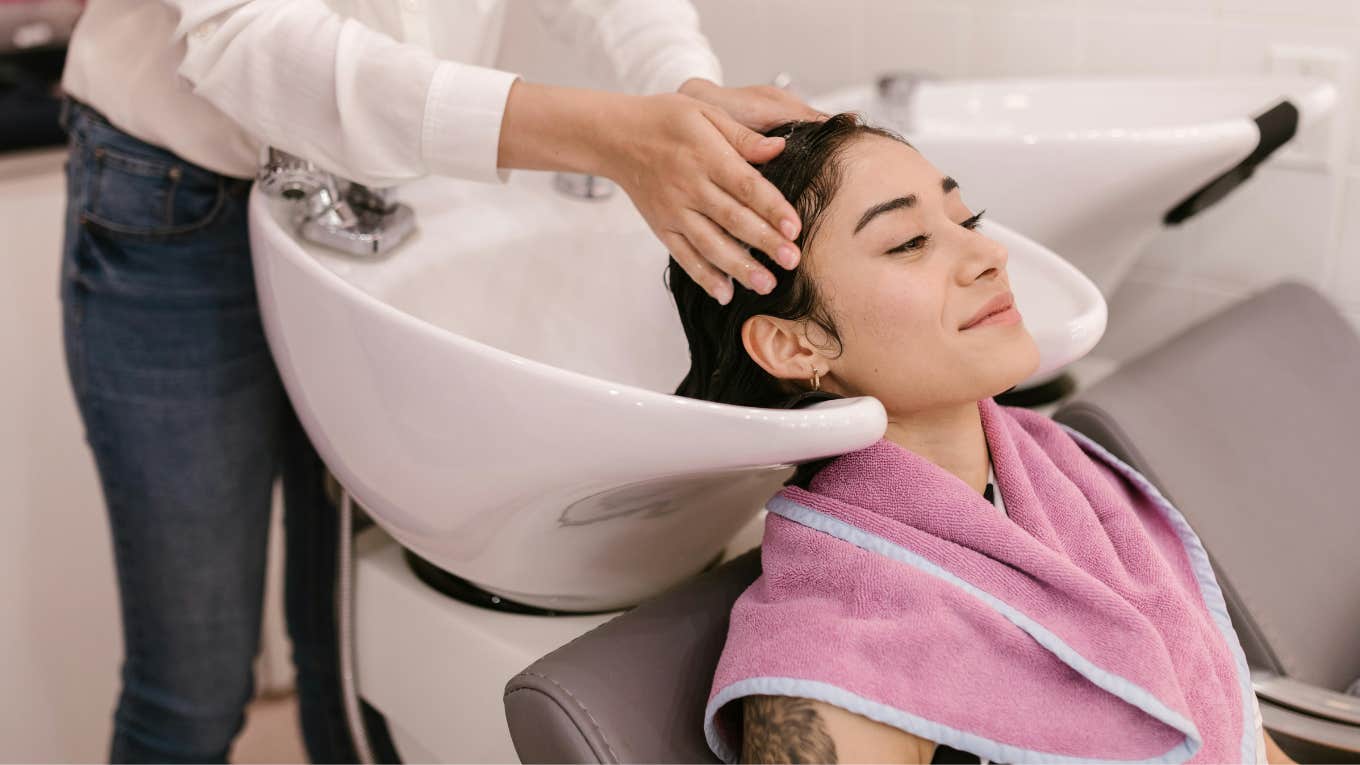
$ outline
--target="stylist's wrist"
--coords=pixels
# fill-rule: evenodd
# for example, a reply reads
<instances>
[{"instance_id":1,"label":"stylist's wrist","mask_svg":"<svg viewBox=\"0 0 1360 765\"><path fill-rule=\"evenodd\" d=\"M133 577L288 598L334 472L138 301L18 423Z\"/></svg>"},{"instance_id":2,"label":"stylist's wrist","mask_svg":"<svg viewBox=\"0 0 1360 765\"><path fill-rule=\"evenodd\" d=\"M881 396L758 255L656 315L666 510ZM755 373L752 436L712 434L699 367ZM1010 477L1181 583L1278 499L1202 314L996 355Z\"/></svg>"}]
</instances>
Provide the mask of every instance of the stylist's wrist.
<instances>
[{"instance_id":1,"label":"stylist's wrist","mask_svg":"<svg viewBox=\"0 0 1360 765\"><path fill-rule=\"evenodd\" d=\"M564 88L516 80L509 91L499 136L497 166L506 169L552 170L607 175L605 169L616 150L602 141L597 129L604 115L627 111L617 107L617 102L635 97L602 91Z\"/></svg>"}]
</instances>

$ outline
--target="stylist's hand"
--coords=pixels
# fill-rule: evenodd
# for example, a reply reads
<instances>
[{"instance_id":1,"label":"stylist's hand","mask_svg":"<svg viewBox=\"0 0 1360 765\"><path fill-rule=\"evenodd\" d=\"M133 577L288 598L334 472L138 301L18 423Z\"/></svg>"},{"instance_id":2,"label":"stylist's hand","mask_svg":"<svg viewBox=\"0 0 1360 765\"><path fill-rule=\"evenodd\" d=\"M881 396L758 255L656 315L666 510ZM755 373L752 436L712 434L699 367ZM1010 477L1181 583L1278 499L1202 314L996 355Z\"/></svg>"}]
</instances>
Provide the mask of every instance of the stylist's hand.
<instances>
[{"instance_id":1,"label":"stylist's hand","mask_svg":"<svg viewBox=\"0 0 1360 765\"><path fill-rule=\"evenodd\" d=\"M785 270L795 268L801 255L793 242L802 226L792 206L751 164L770 160L784 149L784 139L764 137L738 123L722 109L679 94L640 97L636 106L609 127L615 149L607 158L605 173L624 188L645 220L684 270L712 296L725 305L733 295L728 275L762 295L774 289L774 276L751 256L743 242L766 253Z\"/></svg>"},{"instance_id":2,"label":"stylist's hand","mask_svg":"<svg viewBox=\"0 0 1360 765\"><path fill-rule=\"evenodd\" d=\"M626 191L647 223L685 271L711 295L726 305L733 293L729 275L759 293L768 293L775 285L774 276L751 256L743 242L766 253L784 269L793 269L801 257L794 242L802 226L792 205L750 164L767 162L783 150L783 138L767 138L741 124L723 108L680 93L639 96L555 87L518 81L511 88L501 129L498 167L583 172L610 177ZM774 115L767 102L750 109L750 114Z\"/></svg>"},{"instance_id":3,"label":"stylist's hand","mask_svg":"<svg viewBox=\"0 0 1360 765\"><path fill-rule=\"evenodd\" d=\"M692 78L680 86L679 92L723 109L735 120L746 127L761 133L777 125L792 121L821 121L829 116L809 106L787 90L772 86L723 87L703 78Z\"/></svg>"}]
</instances>

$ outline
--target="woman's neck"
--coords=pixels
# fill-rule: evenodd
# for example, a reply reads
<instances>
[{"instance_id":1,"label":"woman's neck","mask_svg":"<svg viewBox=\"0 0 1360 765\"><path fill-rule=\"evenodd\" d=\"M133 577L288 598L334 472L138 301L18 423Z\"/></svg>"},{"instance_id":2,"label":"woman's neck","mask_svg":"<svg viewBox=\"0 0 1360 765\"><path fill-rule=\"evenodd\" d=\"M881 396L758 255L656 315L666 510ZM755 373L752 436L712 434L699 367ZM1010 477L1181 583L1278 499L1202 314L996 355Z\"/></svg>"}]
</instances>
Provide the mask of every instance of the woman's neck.
<instances>
[{"instance_id":1,"label":"woman's neck","mask_svg":"<svg viewBox=\"0 0 1360 765\"><path fill-rule=\"evenodd\" d=\"M977 403L971 402L958 406L912 413L902 416L890 415L885 438L926 459L958 477L979 493L983 492L987 484L989 457L986 439Z\"/></svg>"}]
</instances>

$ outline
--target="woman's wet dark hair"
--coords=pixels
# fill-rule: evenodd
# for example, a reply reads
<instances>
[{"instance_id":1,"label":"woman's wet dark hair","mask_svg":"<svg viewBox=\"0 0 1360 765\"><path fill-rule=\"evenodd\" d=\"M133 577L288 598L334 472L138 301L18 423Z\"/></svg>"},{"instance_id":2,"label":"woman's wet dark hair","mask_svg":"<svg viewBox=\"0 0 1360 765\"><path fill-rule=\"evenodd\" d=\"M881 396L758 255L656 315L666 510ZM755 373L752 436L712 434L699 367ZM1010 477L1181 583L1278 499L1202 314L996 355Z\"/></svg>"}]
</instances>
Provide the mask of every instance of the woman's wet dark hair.
<instances>
[{"instance_id":1,"label":"woman's wet dark hair","mask_svg":"<svg viewBox=\"0 0 1360 765\"><path fill-rule=\"evenodd\" d=\"M833 317L826 311L810 278L805 274L806 255L794 271L785 271L759 250L749 248L752 257L776 276L776 287L765 296L734 282L733 298L725 307L712 298L671 258L667 270L667 282L676 303L689 346L691 368L676 390L677 395L736 405L787 408L836 397L831 394L815 394L771 375L750 358L741 341L741 327L750 318L761 314L788 320L812 322L825 332L828 342L841 345ZM872 135L907 142L890 131L866 125L853 113L841 113L822 122L789 122L771 129L764 134L786 138L784 151L770 161L756 167L794 207L803 226L795 243L805 254L807 244L815 238L824 213L841 182L840 156L853 139Z\"/></svg>"}]
</instances>

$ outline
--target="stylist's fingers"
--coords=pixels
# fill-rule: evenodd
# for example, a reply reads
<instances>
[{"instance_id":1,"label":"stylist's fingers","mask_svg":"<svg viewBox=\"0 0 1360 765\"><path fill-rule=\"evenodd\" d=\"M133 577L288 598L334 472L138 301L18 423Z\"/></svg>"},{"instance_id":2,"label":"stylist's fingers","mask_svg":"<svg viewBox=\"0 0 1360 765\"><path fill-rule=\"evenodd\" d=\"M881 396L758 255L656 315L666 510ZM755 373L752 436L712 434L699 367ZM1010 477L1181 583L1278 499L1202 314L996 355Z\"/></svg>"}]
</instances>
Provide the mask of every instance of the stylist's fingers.
<instances>
[{"instance_id":1,"label":"stylist's fingers","mask_svg":"<svg viewBox=\"0 0 1360 765\"><path fill-rule=\"evenodd\" d=\"M774 103L774 109L780 112L780 118L785 114L793 115L796 119L806 121L822 121L828 119L830 115L807 104L786 90L771 87L771 99Z\"/></svg>"},{"instance_id":2,"label":"stylist's fingers","mask_svg":"<svg viewBox=\"0 0 1360 765\"><path fill-rule=\"evenodd\" d=\"M758 132L764 132L777 125L793 121L821 121L829 116L808 105L789 91L771 86L754 86L727 88L697 77L681 85L680 92L721 109L740 124Z\"/></svg>"},{"instance_id":3,"label":"stylist's fingers","mask_svg":"<svg viewBox=\"0 0 1360 765\"><path fill-rule=\"evenodd\" d=\"M797 238L801 225L795 210L792 206L775 187L748 164L732 159L724 158L719 155L720 166L711 174L719 187L764 219L784 235L790 242ZM710 112L705 114L723 136L744 158L743 147L748 150L761 144L751 142L750 136L760 136L735 122L724 114ZM777 140L778 150L782 151L784 143L783 138L773 139L762 138L763 141ZM757 161L747 157L749 162Z\"/></svg>"},{"instance_id":4,"label":"stylist's fingers","mask_svg":"<svg viewBox=\"0 0 1360 765\"><path fill-rule=\"evenodd\" d=\"M749 89L753 96L749 112L741 122L754 129L763 131L782 123L792 121L821 121L827 119L828 115L808 105L788 91L772 86L756 86Z\"/></svg>"},{"instance_id":5,"label":"stylist's fingers","mask_svg":"<svg viewBox=\"0 0 1360 765\"><path fill-rule=\"evenodd\" d=\"M778 232L758 213L729 194L719 186L713 184L705 200L708 206L702 210L706 216L724 229L729 235L767 254L773 260L786 269L797 267L800 257L799 248ZM734 180L733 185L761 182L765 179L747 165L746 169L755 179Z\"/></svg>"},{"instance_id":6,"label":"stylist's fingers","mask_svg":"<svg viewBox=\"0 0 1360 765\"><path fill-rule=\"evenodd\" d=\"M693 281L721 304L726 305L733 297L733 288L730 278L714 266L692 246L683 234L673 231L665 231L658 236L668 249L671 255Z\"/></svg>"},{"instance_id":7,"label":"stylist's fingers","mask_svg":"<svg viewBox=\"0 0 1360 765\"><path fill-rule=\"evenodd\" d=\"M763 163L778 155L784 148L784 139L779 137L766 137L744 126L722 111L709 108L705 110L704 115L743 159L750 163Z\"/></svg>"},{"instance_id":8,"label":"stylist's fingers","mask_svg":"<svg viewBox=\"0 0 1360 765\"><path fill-rule=\"evenodd\" d=\"M730 274L755 292L767 293L775 286L774 276L753 257L744 241L787 264L791 249L797 259L796 239L801 225L793 206L748 162L775 157L783 148L783 138L770 141L740 125L720 109L683 95L644 96L603 124L600 136L607 149L602 174L620 183L656 235L662 238L685 270L712 296L730 299L733 287L724 276L718 285L714 274ZM713 273L694 265L707 262Z\"/></svg>"},{"instance_id":9,"label":"stylist's fingers","mask_svg":"<svg viewBox=\"0 0 1360 765\"><path fill-rule=\"evenodd\" d=\"M775 277L753 258L745 246L733 239L714 222L702 214L691 210L684 213L682 217L683 232L690 243L706 261L734 278L750 289L761 294L768 294L775 286Z\"/></svg>"}]
</instances>

